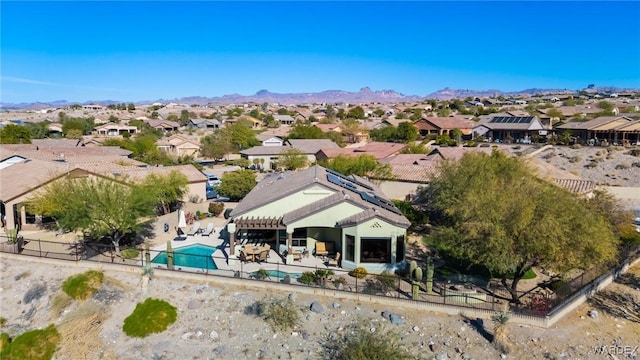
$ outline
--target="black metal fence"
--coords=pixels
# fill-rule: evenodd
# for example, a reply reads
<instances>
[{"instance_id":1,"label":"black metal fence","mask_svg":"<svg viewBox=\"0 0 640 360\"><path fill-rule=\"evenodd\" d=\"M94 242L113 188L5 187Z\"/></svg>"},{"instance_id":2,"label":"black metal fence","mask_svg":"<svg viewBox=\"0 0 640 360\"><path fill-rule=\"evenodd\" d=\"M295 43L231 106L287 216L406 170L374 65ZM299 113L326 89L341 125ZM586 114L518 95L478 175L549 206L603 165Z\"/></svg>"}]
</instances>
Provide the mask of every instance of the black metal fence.
<instances>
[{"instance_id":1,"label":"black metal fence","mask_svg":"<svg viewBox=\"0 0 640 360\"><path fill-rule=\"evenodd\" d=\"M388 297L466 308L496 311L505 309L509 304L511 293L500 285L491 284L486 287L454 282L435 276L428 289L426 280L417 282L410 278L390 273L371 274L361 277L337 267L309 267L297 263L286 265L279 261L265 261L256 268L255 263L247 264L238 260L234 270L218 269L215 263L225 263L228 259L224 256L203 255L180 253L176 248L173 252L174 265L171 270L196 273L212 276L222 276L240 278L250 281L264 281L310 287L321 287L366 295ZM115 263L139 267L147 266L158 269L168 269L167 260L169 254L165 251L151 250L147 251L141 246L124 248L121 253L129 257L117 257L111 245L81 241L69 243L48 241L36 239L24 239L14 244L8 244L6 237L0 236L0 252L79 262L83 261ZM517 293L522 305L508 307L514 313L543 319L564 302L603 274L606 269L593 268L568 281L562 282L551 290L537 287L531 290ZM638 257L637 251L630 257ZM183 258L175 262L177 256Z\"/></svg>"}]
</instances>

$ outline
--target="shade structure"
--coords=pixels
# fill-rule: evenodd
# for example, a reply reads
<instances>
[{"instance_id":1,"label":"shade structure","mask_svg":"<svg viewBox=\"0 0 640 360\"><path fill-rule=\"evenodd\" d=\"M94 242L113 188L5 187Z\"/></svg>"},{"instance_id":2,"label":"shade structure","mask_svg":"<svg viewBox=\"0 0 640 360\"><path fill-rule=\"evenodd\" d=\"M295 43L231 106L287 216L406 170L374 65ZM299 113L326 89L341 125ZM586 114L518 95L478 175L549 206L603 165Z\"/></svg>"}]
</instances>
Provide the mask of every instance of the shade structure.
<instances>
[{"instance_id":1,"label":"shade structure","mask_svg":"<svg viewBox=\"0 0 640 360\"><path fill-rule=\"evenodd\" d=\"M177 227L180 228L185 228L187 225L184 211L180 209L179 214L179 218Z\"/></svg>"}]
</instances>

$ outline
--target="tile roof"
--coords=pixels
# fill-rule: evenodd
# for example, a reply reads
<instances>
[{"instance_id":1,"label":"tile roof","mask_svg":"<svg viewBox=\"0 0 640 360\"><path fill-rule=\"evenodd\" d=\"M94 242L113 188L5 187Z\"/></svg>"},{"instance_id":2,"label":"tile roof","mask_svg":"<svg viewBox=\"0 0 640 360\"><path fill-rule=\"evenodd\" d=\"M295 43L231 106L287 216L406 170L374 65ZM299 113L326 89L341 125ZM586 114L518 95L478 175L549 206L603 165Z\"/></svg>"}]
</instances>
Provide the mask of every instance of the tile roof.
<instances>
[{"instance_id":1,"label":"tile roof","mask_svg":"<svg viewBox=\"0 0 640 360\"><path fill-rule=\"evenodd\" d=\"M401 143L371 142L359 147L345 148L335 148L327 149L325 148L321 149L322 154L327 158L334 158L339 155L354 156L363 155L365 154L374 156L378 160L386 158L398 153L408 146L407 144Z\"/></svg>"},{"instance_id":2,"label":"tile roof","mask_svg":"<svg viewBox=\"0 0 640 360\"><path fill-rule=\"evenodd\" d=\"M614 129L619 126L623 125L628 125L628 123L634 121L633 119L622 116L603 116L588 121L582 122L576 122L574 121L566 123L557 127L558 129L579 130L593 130L604 126L610 129ZM614 124L608 127L606 126L610 124Z\"/></svg>"},{"instance_id":3,"label":"tile roof","mask_svg":"<svg viewBox=\"0 0 640 360\"><path fill-rule=\"evenodd\" d=\"M305 207L309 211L316 211L332 204L342 196L342 201L350 201L363 209L372 208L377 208L380 217L401 226L410 226L408 220L403 216L366 200L357 193L350 190L345 192L344 188L328 180L328 172L326 168L316 165L304 170L295 172L285 172L268 176L258 183L254 188L234 209L230 214L233 219L250 211L303 190L319 186L326 189L336 192L329 196ZM360 177L351 177L374 190L366 190L382 199L386 199L383 193L372 183ZM299 218L302 214L293 210L288 213L289 219ZM282 216L287 213L275 214L273 216ZM349 196L347 200L343 198L345 193ZM344 194L338 196L335 193Z\"/></svg>"},{"instance_id":4,"label":"tile roof","mask_svg":"<svg viewBox=\"0 0 640 360\"><path fill-rule=\"evenodd\" d=\"M53 179L64 174L71 169L67 165L67 164L49 161L39 160L27 160L22 162L16 163L6 168L0 170L0 200L7 202L13 199L37 188Z\"/></svg>"},{"instance_id":5,"label":"tile roof","mask_svg":"<svg viewBox=\"0 0 640 360\"><path fill-rule=\"evenodd\" d=\"M462 130L467 129L471 129L476 124L473 122L462 118L456 117L427 117L422 119L434 125L440 129L446 129L451 130L456 128Z\"/></svg>"}]
</instances>

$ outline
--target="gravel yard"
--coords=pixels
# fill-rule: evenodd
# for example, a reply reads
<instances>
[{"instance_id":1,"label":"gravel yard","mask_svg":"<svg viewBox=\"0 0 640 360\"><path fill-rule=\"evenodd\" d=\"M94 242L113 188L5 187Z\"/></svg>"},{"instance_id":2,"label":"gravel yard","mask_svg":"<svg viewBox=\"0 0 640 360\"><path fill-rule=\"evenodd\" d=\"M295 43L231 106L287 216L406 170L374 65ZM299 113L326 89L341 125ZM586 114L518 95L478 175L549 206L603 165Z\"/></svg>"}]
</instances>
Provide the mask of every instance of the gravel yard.
<instances>
[{"instance_id":1,"label":"gravel yard","mask_svg":"<svg viewBox=\"0 0 640 360\"><path fill-rule=\"evenodd\" d=\"M184 282L155 277L151 280L145 293L141 274L113 271L106 271L103 287L89 299L83 302L60 303L61 284L67 277L85 271L71 264L67 265L32 264L27 257L14 258L2 256L0 269L2 273L0 292L1 316L8 319L2 330L12 336L53 323L57 325L63 339L55 355L56 359L299 359L322 358L324 342L344 332L349 325L361 320L370 331L395 331L415 358L460 359L498 359L502 355L490 344L493 328L491 322L474 319L372 304L280 292L276 289L267 292L243 288L230 288L206 281ZM614 345L639 346L640 325L634 318L626 319L617 312L607 312L606 303L594 318L587 314L594 306L585 304L550 329L541 329L509 324L508 338L512 345L507 358L563 358L568 359L609 358L603 355L596 355L593 348ZM178 308L178 320L164 332L141 339L127 337L122 330L123 321L132 312L136 305L148 297L162 298ZM254 302L272 298L283 299L292 296L302 314L301 328L285 333L277 333L251 311ZM637 266L624 284L613 284L610 288L632 300L628 306L638 305L638 270ZM384 311L399 315L402 321L395 325L382 316ZM316 301L324 308L320 313L311 311L309 306Z\"/></svg>"}]
</instances>

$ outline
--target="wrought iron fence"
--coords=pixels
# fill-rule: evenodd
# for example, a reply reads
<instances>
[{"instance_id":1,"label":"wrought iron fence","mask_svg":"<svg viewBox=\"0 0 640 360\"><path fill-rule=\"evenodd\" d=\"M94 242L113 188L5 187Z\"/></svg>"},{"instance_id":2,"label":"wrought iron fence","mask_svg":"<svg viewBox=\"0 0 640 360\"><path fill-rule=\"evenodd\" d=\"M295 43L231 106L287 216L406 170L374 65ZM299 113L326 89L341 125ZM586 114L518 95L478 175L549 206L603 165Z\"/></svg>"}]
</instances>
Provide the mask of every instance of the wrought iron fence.
<instances>
[{"instance_id":1,"label":"wrought iron fence","mask_svg":"<svg viewBox=\"0 0 640 360\"><path fill-rule=\"evenodd\" d=\"M361 278L350 272L340 268L311 267L298 264L286 265L278 261L265 261L257 268L238 261L237 270L221 270L214 264L229 260L224 256L201 255L180 253L174 250L172 257L179 256L186 260L187 266L182 262L174 263L170 270L239 278L249 281L263 281L310 287L319 287L339 291L353 292L371 296L391 297L429 303L484 310L502 310L508 305L512 295L503 287L489 284L486 288L470 284L463 284L436 277L432 281L429 287L424 279L418 282L410 278L390 273L376 274L368 274ZM0 236L0 252L71 261L85 261L115 263L140 267L147 265L153 268L169 268L167 251L147 250L140 246L124 248L123 253L128 251L130 258L116 256L112 245L81 241L64 243L34 239L25 239L9 244L6 237ZM593 268L563 283L552 292L543 292L538 288L525 292L517 292L522 303L520 306L511 306L510 311L519 314L542 318L604 273L603 269ZM630 256L638 256L637 252Z\"/></svg>"}]
</instances>

